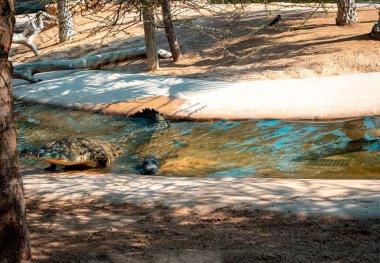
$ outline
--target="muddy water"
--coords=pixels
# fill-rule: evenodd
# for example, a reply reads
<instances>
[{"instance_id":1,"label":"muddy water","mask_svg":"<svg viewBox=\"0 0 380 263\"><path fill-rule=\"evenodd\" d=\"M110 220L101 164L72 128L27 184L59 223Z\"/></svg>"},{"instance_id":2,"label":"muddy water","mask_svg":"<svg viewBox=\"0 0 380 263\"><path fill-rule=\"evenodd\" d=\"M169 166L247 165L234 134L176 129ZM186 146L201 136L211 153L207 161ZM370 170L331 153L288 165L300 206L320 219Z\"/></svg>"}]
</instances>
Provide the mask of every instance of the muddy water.
<instances>
[{"instance_id":1,"label":"muddy water","mask_svg":"<svg viewBox=\"0 0 380 263\"><path fill-rule=\"evenodd\" d=\"M226 121L204 122L174 122L170 129L152 134L154 127L145 120L133 120L129 118L93 114L54 107L16 102L16 115L18 131L19 149L32 149L48 142L69 137L81 137L115 141L116 146L123 148L124 152L110 167L102 169L93 169L92 172L136 173L135 167L139 160L147 155L156 155L161 163L159 175L217 177L266 177L299 178L334 178L338 179L349 178L367 178L380 179L380 146L377 140L380 136L380 118L366 118L357 120L330 122L287 122L276 120ZM21 165L43 169L49 164L36 158L21 158Z\"/></svg>"}]
</instances>

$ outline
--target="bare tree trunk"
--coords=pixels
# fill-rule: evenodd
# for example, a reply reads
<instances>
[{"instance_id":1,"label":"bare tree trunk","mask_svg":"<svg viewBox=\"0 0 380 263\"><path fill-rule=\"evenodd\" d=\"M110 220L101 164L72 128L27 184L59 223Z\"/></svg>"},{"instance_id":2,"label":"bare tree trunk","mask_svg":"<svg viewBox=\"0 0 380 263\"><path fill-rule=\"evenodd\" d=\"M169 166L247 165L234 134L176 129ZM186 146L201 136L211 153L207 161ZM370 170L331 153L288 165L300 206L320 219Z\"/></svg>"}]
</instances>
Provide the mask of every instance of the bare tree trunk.
<instances>
[{"instance_id":1,"label":"bare tree trunk","mask_svg":"<svg viewBox=\"0 0 380 263\"><path fill-rule=\"evenodd\" d=\"M60 42L64 42L68 40L73 39L75 35L73 22L72 15L70 8L69 0L58 0L58 16L59 32L59 36Z\"/></svg>"},{"instance_id":2,"label":"bare tree trunk","mask_svg":"<svg viewBox=\"0 0 380 263\"><path fill-rule=\"evenodd\" d=\"M154 71L158 69L159 69L159 65L157 52L156 35L154 23L154 14L152 5L151 0L143 0L142 3L143 4L142 9L144 27L145 41L146 50L147 58L147 67L148 71Z\"/></svg>"},{"instance_id":3,"label":"bare tree trunk","mask_svg":"<svg viewBox=\"0 0 380 263\"><path fill-rule=\"evenodd\" d=\"M337 0L338 11L336 21L336 25L340 25L338 26L345 25L354 24L358 22L357 14L356 9L356 5L355 0Z\"/></svg>"},{"instance_id":4,"label":"bare tree trunk","mask_svg":"<svg viewBox=\"0 0 380 263\"><path fill-rule=\"evenodd\" d=\"M12 38L14 24L15 22L13 0L2 0L0 3L0 98L0 262L17 262L26 261L31 259L31 253L28 229L27 228L24 193L21 176L19 172L18 156L16 138L16 130L14 116L11 75L12 66L8 59Z\"/></svg>"},{"instance_id":5,"label":"bare tree trunk","mask_svg":"<svg viewBox=\"0 0 380 263\"><path fill-rule=\"evenodd\" d=\"M172 18L170 6L170 0L161 0L161 4L162 10L163 20L165 28L166 34L170 48L173 57L173 61L176 62L179 60L182 60L182 55L176 35L174 29L172 21Z\"/></svg>"}]
</instances>

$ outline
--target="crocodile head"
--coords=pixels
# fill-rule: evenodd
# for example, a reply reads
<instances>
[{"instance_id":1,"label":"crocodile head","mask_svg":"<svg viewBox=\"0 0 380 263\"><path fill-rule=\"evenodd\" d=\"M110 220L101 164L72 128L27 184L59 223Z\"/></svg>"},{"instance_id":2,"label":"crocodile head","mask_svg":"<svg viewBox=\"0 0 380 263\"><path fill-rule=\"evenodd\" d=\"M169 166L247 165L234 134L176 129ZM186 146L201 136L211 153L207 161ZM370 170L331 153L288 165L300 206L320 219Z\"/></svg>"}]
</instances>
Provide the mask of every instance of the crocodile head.
<instances>
[{"instance_id":1,"label":"crocodile head","mask_svg":"<svg viewBox=\"0 0 380 263\"><path fill-rule=\"evenodd\" d=\"M154 175L158 173L159 165L159 163L155 156L147 156L142 162L137 165L137 169L141 174L146 175Z\"/></svg>"}]
</instances>

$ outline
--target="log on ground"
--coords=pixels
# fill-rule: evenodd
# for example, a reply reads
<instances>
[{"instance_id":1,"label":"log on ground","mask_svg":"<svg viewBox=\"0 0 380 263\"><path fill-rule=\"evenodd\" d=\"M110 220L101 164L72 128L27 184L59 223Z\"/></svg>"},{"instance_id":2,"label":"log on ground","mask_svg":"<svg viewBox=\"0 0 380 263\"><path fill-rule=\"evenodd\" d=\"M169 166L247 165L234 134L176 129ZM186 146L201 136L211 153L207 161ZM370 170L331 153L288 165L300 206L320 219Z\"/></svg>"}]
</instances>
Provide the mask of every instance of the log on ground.
<instances>
[{"instance_id":1,"label":"log on ground","mask_svg":"<svg viewBox=\"0 0 380 263\"><path fill-rule=\"evenodd\" d=\"M35 77L34 78L34 74L45 72L54 71L64 70L83 69L100 69L108 65L110 65L127 60L135 59L146 56L146 51L145 47L138 47L124 50L110 52L87 57L75 59L63 60L54 60L39 62L34 62L22 64L15 65L12 76L16 79L23 79L28 81L34 83L42 81ZM171 58L172 54L167 51L162 49L158 49L158 54L159 58Z\"/></svg>"}]
</instances>

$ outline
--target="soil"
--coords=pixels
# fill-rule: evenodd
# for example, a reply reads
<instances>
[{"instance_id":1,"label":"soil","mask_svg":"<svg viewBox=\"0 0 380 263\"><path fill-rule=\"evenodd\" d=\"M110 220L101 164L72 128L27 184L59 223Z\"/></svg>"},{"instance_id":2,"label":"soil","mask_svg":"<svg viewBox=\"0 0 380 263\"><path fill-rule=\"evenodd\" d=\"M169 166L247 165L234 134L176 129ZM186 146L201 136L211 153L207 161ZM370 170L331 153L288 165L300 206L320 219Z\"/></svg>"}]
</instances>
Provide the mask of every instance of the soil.
<instances>
[{"instance_id":1,"label":"soil","mask_svg":"<svg viewBox=\"0 0 380 263\"><path fill-rule=\"evenodd\" d=\"M130 204L113 205L91 201L50 203L29 200L28 205L29 226L34 258L33 262L209 262L359 262L379 262L380 254L380 219L322 217L313 217L254 210L244 207L227 207L204 214L191 213L185 208L174 210L161 206L138 206Z\"/></svg>"},{"instance_id":2,"label":"soil","mask_svg":"<svg viewBox=\"0 0 380 263\"><path fill-rule=\"evenodd\" d=\"M380 42L370 38L369 34L374 24L378 19L378 10L372 6L358 8L359 24L340 27L335 26L336 9L334 5L326 5L325 9L320 9L308 21L307 19L314 8L298 7L290 8L271 4L266 11L263 5L252 4L245 7L237 20L230 6L224 7L214 7L213 13L202 11L203 15L194 11L176 12L178 18L192 23L177 25L176 31L184 56L182 61L174 63L169 59L161 60L160 67L154 74L218 80L241 80L297 78L369 72L377 72L380 66ZM143 30L141 22L124 30L117 29L113 32L97 30L97 34L93 35L93 27L102 25L101 20L111 16L110 12L97 13L97 17L84 13L83 17L79 11L74 17L77 34L74 40L58 44L57 26L40 34L36 40L41 54L35 58L33 53L23 46L14 51L12 58L15 62L26 62L56 59L74 58L144 45ZM114 71L134 73L147 71L144 58L136 61L125 62L111 68ZM163 29L158 29L158 46L168 50L167 40ZM282 13L282 22L272 27L265 27L278 13ZM136 14L128 14L127 19L135 18Z\"/></svg>"},{"instance_id":3,"label":"soil","mask_svg":"<svg viewBox=\"0 0 380 263\"><path fill-rule=\"evenodd\" d=\"M27 199L28 216L34 262L380 262L380 218L362 218L314 217L254 210L243 207L227 207L204 214L197 214L186 209L174 210L161 206L138 206L131 204L116 205L99 203L95 200L84 200L80 202L41 202L37 200ZM161 69L153 74L220 80L273 79L295 78L378 71L380 64L380 42L370 39L369 33L378 16L378 10L371 7L358 9L360 23L351 26L335 27L335 9L331 8L318 12L301 27L296 29L310 15L310 9L281 9L277 6L271 6L267 13L261 4L246 6L240 18L235 21L226 10L213 15L206 12L205 16L190 11L180 14L200 25L223 29L225 36L221 41L205 36L216 31L209 29L202 33L196 30L181 26L177 30L184 57L182 61L174 63L169 60L161 60ZM12 61L25 62L72 58L143 45L142 25L138 24L125 31L114 32L108 36L103 32L93 36L89 30L98 23L77 13L74 17L77 31L76 40L58 44L57 29L53 28L41 34L37 41L41 55L35 58L32 52L21 46L13 50ZM112 70L126 72L145 72L146 65L143 58L113 66ZM281 11L283 22L273 27L260 27L273 19ZM163 31L159 29L158 42L160 47L168 49ZM224 32L226 28L233 29L232 33ZM101 17L108 17L110 13L104 12Z\"/></svg>"}]
</instances>

